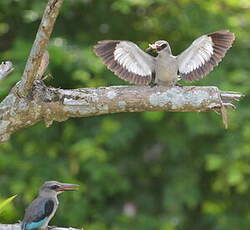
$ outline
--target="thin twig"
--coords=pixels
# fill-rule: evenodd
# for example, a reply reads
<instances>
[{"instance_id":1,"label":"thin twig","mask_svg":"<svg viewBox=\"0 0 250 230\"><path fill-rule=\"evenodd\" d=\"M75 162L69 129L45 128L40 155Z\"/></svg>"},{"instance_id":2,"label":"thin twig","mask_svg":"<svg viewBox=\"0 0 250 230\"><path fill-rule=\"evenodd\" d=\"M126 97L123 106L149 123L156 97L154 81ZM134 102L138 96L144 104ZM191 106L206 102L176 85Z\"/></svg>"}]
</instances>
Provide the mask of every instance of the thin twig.
<instances>
[{"instance_id":1,"label":"thin twig","mask_svg":"<svg viewBox=\"0 0 250 230\"><path fill-rule=\"evenodd\" d=\"M18 95L24 97L28 95L32 88L33 83L38 77L42 77L38 74L39 67L41 64L42 57L43 57L46 50L47 44L48 42L54 26L55 21L58 15L60 7L61 7L64 0L49 0L47 6L45 10L34 42L29 56L26 64L22 79L19 85L18 86Z\"/></svg>"},{"instance_id":2,"label":"thin twig","mask_svg":"<svg viewBox=\"0 0 250 230\"><path fill-rule=\"evenodd\" d=\"M8 61L3 61L0 65L0 80L2 80L10 74L14 69L12 62Z\"/></svg>"},{"instance_id":3,"label":"thin twig","mask_svg":"<svg viewBox=\"0 0 250 230\"><path fill-rule=\"evenodd\" d=\"M38 69L37 75L37 79L41 79L43 77L44 73L46 70L49 63L49 52L46 50L41 61L41 64Z\"/></svg>"}]
</instances>

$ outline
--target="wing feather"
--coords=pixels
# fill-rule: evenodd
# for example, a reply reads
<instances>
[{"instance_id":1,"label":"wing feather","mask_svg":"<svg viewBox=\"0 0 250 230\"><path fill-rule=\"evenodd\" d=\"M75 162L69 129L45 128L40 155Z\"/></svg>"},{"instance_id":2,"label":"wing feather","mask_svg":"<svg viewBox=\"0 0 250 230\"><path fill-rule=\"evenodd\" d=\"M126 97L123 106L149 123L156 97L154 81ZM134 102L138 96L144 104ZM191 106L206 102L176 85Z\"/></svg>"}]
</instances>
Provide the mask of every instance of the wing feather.
<instances>
[{"instance_id":1,"label":"wing feather","mask_svg":"<svg viewBox=\"0 0 250 230\"><path fill-rule=\"evenodd\" d=\"M179 74L183 80L188 81L192 81L197 80L202 78L212 71L215 66L217 66L222 59L225 55L227 51L232 45L235 38L234 34L227 30L220 30L222 31L217 31L200 37L195 40L189 48L188 48L177 57L179 69Z\"/></svg>"},{"instance_id":2,"label":"wing feather","mask_svg":"<svg viewBox=\"0 0 250 230\"><path fill-rule=\"evenodd\" d=\"M54 207L54 202L50 199L46 200L40 199L42 198L38 198L34 200L26 210L24 218L22 222L22 229L26 230L30 228L30 229L34 228L31 226L38 224L38 225L42 225L45 218L48 218L53 211Z\"/></svg>"},{"instance_id":3,"label":"wing feather","mask_svg":"<svg viewBox=\"0 0 250 230\"><path fill-rule=\"evenodd\" d=\"M149 55L143 51L135 44L129 41L111 40L105 40L103 41L99 41L94 48L96 55L102 58L103 62L108 68L122 79L132 83L143 85L148 84L152 81L152 77L154 73L155 63L154 57Z\"/></svg>"}]
</instances>

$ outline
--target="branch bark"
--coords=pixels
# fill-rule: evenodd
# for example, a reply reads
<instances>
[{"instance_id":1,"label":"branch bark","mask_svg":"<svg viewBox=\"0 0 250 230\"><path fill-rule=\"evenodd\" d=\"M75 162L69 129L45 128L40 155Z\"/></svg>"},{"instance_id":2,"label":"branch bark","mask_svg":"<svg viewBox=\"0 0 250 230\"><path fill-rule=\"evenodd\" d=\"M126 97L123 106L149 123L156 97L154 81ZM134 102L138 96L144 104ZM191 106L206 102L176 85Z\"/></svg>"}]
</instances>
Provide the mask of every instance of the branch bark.
<instances>
[{"instance_id":1,"label":"branch bark","mask_svg":"<svg viewBox=\"0 0 250 230\"><path fill-rule=\"evenodd\" d=\"M0 80L2 80L10 74L14 69L12 62L8 61L3 61L0 66Z\"/></svg>"},{"instance_id":2,"label":"branch bark","mask_svg":"<svg viewBox=\"0 0 250 230\"><path fill-rule=\"evenodd\" d=\"M93 88L85 88L68 90L46 87L42 80L35 80L30 96L25 98L20 98L16 92L15 87L11 92L0 104L0 142L7 141L11 134L22 128L30 126L42 120L49 126L55 121L63 122L69 118L95 116L105 114L128 112L157 111L190 112L201 112L219 110L222 108L231 109L236 109L232 102L241 98L242 94L235 92L221 91L216 87L174 87L170 88L161 86L152 87L148 86L120 86Z\"/></svg>"},{"instance_id":3,"label":"branch bark","mask_svg":"<svg viewBox=\"0 0 250 230\"><path fill-rule=\"evenodd\" d=\"M46 47L53 29L55 21L59 13L59 9L60 9L62 5L64 0L49 0L46 8L43 15L38 31L34 42L28 59L25 67L21 82L19 83L18 88L18 94L23 97L27 96L30 92L32 88L33 82L40 77L43 77L38 74L39 68L41 66L42 58L46 53Z\"/></svg>"},{"instance_id":4,"label":"branch bark","mask_svg":"<svg viewBox=\"0 0 250 230\"><path fill-rule=\"evenodd\" d=\"M0 224L0 230L21 230L20 224ZM60 227L52 227L54 228L49 228L49 230L81 230L79 229L74 228L68 227L70 228Z\"/></svg>"}]
</instances>

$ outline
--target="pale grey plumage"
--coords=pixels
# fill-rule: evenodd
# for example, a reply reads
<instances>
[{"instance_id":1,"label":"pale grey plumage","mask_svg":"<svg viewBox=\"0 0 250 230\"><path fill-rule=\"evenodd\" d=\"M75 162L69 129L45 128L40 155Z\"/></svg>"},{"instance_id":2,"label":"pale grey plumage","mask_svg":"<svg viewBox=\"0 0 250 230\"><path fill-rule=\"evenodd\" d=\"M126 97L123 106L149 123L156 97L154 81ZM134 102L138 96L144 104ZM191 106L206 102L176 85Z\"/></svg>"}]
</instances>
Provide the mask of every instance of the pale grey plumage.
<instances>
[{"instance_id":1,"label":"pale grey plumage","mask_svg":"<svg viewBox=\"0 0 250 230\"><path fill-rule=\"evenodd\" d=\"M183 52L177 56L173 56L168 42L162 40L158 41L151 45L149 49L157 51L158 56L154 57L144 52L135 44L129 41L111 40L100 41L94 48L95 53L100 56L109 69L121 78L132 83L144 85L151 83L155 83L161 85L171 86L175 85L180 78L186 81L192 81L200 79L207 75L222 59L227 51L231 46L234 40L234 34L226 30L221 30L209 34L203 35L198 38Z\"/></svg>"}]
</instances>

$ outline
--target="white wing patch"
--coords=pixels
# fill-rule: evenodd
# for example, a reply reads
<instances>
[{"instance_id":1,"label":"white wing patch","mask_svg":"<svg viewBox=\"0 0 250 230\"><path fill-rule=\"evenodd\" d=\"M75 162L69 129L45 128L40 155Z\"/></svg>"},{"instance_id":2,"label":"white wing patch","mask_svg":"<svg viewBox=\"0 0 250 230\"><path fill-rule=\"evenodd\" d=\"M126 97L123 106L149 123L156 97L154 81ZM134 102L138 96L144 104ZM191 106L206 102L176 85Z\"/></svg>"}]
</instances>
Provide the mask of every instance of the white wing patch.
<instances>
[{"instance_id":1,"label":"white wing patch","mask_svg":"<svg viewBox=\"0 0 250 230\"><path fill-rule=\"evenodd\" d=\"M131 47L127 47L127 42L120 42L116 47L114 53L114 58L118 63L129 71L129 72L137 74L141 76L148 76L152 74L152 72L150 66L145 62L143 58L141 58L138 54L138 58L135 53L135 55L131 53Z\"/></svg>"},{"instance_id":2,"label":"white wing patch","mask_svg":"<svg viewBox=\"0 0 250 230\"><path fill-rule=\"evenodd\" d=\"M210 59L213 54L213 43L211 37L205 36L201 36L201 37L193 42L192 47L193 51L193 53L191 49L189 52L181 63L179 67L179 71L182 73L187 74L193 71L201 66L207 61Z\"/></svg>"},{"instance_id":3,"label":"white wing patch","mask_svg":"<svg viewBox=\"0 0 250 230\"><path fill-rule=\"evenodd\" d=\"M154 80L155 58L146 53L142 50L135 44L129 41L113 40L104 40L97 43L94 48L96 55L102 58L103 62L107 67L109 69L122 79L127 81L133 83L140 85L147 85Z\"/></svg>"}]
</instances>

